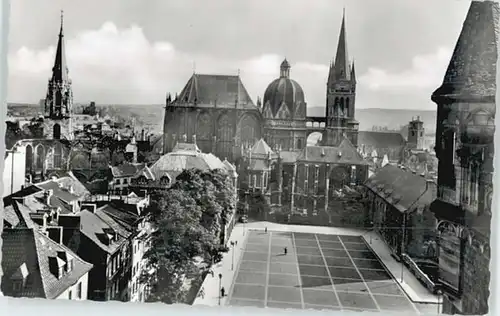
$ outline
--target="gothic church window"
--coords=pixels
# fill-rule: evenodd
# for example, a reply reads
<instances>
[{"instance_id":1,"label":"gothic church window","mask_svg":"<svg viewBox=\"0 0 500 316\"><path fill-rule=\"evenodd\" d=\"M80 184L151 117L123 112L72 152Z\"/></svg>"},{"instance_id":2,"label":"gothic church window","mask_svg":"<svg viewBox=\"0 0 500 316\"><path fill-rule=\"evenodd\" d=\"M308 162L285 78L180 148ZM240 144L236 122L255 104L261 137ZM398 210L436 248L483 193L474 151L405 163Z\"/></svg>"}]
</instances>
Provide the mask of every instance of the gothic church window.
<instances>
[{"instance_id":1,"label":"gothic church window","mask_svg":"<svg viewBox=\"0 0 500 316\"><path fill-rule=\"evenodd\" d=\"M230 159L232 155L232 151L234 132L230 117L225 113L219 120L217 126L217 154L218 156Z\"/></svg>"},{"instance_id":2,"label":"gothic church window","mask_svg":"<svg viewBox=\"0 0 500 316\"><path fill-rule=\"evenodd\" d=\"M32 170L33 164L33 149L31 145L28 145L26 148L26 155L25 168L27 172Z\"/></svg>"},{"instance_id":3,"label":"gothic church window","mask_svg":"<svg viewBox=\"0 0 500 316\"><path fill-rule=\"evenodd\" d=\"M257 121L254 116L250 115L245 115L241 120L238 127L238 135L240 138L240 142L243 143L247 143L253 144L258 137L258 133L259 125Z\"/></svg>"},{"instance_id":4,"label":"gothic church window","mask_svg":"<svg viewBox=\"0 0 500 316\"><path fill-rule=\"evenodd\" d=\"M38 145L36 148L36 168L39 169L43 169L44 162L45 156L45 151L43 145Z\"/></svg>"},{"instance_id":5,"label":"gothic church window","mask_svg":"<svg viewBox=\"0 0 500 316\"><path fill-rule=\"evenodd\" d=\"M199 139L203 139L205 140L210 139L212 132L212 123L211 118L209 113L205 112L204 112L199 115L197 125L197 130L196 134Z\"/></svg>"},{"instance_id":6,"label":"gothic church window","mask_svg":"<svg viewBox=\"0 0 500 316\"><path fill-rule=\"evenodd\" d=\"M54 162L54 168L61 168L62 166L62 145L59 143L55 145L53 158Z\"/></svg>"}]
</instances>

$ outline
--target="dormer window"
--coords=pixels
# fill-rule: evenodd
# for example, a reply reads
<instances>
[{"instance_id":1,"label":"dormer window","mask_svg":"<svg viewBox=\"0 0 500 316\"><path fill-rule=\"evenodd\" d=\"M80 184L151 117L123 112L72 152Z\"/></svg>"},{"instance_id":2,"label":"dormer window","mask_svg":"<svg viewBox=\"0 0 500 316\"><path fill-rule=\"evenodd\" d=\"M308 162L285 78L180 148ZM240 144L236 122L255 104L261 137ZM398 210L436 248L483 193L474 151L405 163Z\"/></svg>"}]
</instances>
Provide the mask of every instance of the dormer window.
<instances>
[{"instance_id":1,"label":"dormer window","mask_svg":"<svg viewBox=\"0 0 500 316\"><path fill-rule=\"evenodd\" d=\"M12 285L12 290L15 292L19 292L23 290L23 289L26 285L27 278L29 274L26 263L22 263L18 268L11 277Z\"/></svg>"}]
</instances>

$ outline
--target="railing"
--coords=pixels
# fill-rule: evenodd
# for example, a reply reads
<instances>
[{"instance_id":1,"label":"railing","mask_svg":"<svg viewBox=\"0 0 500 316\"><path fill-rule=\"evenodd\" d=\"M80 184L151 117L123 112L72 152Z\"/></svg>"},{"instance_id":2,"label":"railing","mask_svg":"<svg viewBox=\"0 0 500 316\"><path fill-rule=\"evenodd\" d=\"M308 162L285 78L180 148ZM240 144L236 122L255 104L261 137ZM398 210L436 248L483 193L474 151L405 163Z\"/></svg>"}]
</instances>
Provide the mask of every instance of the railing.
<instances>
[{"instance_id":1,"label":"railing","mask_svg":"<svg viewBox=\"0 0 500 316\"><path fill-rule=\"evenodd\" d=\"M425 285L428 290L434 293L437 289L436 285L418 266L407 254L402 254L402 258L404 263L408 268L416 277L419 280Z\"/></svg>"}]
</instances>

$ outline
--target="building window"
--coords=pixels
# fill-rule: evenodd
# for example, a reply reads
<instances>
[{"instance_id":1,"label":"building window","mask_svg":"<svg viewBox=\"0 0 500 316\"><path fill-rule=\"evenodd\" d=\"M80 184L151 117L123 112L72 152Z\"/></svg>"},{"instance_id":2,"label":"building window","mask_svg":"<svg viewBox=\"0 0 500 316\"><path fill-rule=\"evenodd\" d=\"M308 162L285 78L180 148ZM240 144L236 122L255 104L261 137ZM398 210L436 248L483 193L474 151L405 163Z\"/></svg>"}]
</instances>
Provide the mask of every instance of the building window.
<instances>
[{"instance_id":1,"label":"building window","mask_svg":"<svg viewBox=\"0 0 500 316\"><path fill-rule=\"evenodd\" d=\"M23 284L23 282L18 280L16 280L12 282L12 289L14 292L18 292L22 290Z\"/></svg>"},{"instance_id":2,"label":"building window","mask_svg":"<svg viewBox=\"0 0 500 316\"><path fill-rule=\"evenodd\" d=\"M68 293L68 299L71 300L72 300L72 293L71 289Z\"/></svg>"}]
</instances>

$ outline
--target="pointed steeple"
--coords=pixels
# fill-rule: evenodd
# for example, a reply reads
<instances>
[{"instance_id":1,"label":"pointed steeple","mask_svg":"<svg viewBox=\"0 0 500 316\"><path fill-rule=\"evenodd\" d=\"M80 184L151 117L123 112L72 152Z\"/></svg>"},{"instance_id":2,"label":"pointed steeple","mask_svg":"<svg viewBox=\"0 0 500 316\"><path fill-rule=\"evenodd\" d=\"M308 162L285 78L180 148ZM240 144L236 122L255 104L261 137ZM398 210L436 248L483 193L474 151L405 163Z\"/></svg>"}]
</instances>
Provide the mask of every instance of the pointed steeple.
<instances>
[{"instance_id":1,"label":"pointed steeple","mask_svg":"<svg viewBox=\"0 0 500 316\"><path fill-rule=\"evenodd\" d=\"M52 71L52 80L59 83L68 81L68 69L67 65L65 52L64 33L64 17L62 9L61 11L61 19L60 32L58 37L58 41L55 58L54 65Z\"/></svg>"},{"instance_id":2,"label":"pointed steeple","mask_svg":"<svg viewBox=\"0 0 500 316\"><path fill-rule=\"evenodd\" d=\"M345 25L345 8L344 8L341 26L338 44L337 49L334 66L335 79L349 79L350 76L349 61L347 49L347 39Z\"/></svg>"},{"instance_id":3,"label":"pointed steeple","mask_svg":"<svg viewBox=\"0 0 500 316\"><path fill-rule=\"evenodd\" d=\"M351 80L354 82L356 82L355 67L355 65L354 60L351 65Z\"/></svg>"},{"instance_id":4,"label":"pointed steeple","mask_svg":"<svg viewBox=\"0 0 500 316\"><path fill-rule=\"evenodd\" d=\"M469 98L472 96L481 97L488 96L493 98L496 94L496 72L498 53L497 51L498 47L499 36L497 32L499 25L500 7L498 3L494 1L472 1L447 69L442 85L432 94L433 100L449 97L455 98L459 96Z\"/></svg>"}]
</instances>

